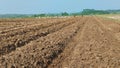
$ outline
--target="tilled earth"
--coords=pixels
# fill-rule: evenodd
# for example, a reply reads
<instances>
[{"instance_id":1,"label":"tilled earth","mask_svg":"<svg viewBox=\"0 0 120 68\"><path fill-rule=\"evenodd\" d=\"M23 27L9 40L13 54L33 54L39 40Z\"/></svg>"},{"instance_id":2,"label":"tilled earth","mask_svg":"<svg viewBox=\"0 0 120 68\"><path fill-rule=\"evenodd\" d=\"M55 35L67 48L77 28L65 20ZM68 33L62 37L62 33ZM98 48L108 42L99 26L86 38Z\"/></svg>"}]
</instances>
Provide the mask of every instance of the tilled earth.
<instances>
[{"instance_id":1,"label":"tilled earth","mask_svg":"<svg viewBox=\"0 0 120 68\"><path fill-rule=\"evenodd\" d=\"M82 17L79 17L63 18L33 19L18 19L14 20L8 19L4 20L0 20L0 68L120 68L120 23L112 20L106 19L101 18L93 16L86 16Z\"/></svg>"}]
</instances>

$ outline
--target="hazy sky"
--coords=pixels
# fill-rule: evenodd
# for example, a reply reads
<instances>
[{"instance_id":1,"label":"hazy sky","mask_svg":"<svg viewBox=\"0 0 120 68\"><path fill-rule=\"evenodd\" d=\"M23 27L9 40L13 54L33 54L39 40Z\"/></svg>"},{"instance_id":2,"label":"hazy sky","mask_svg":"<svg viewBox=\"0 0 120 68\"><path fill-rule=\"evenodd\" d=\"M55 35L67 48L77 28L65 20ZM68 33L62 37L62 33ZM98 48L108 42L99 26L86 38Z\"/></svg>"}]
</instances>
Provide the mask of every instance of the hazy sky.
<instances>
[{"instance_id":1,"label":"hazy sky","mask_svg":"<svg viewBox=\"0 0 120 68\"><path fill-rule=\"evenodd\" d=\"M120 9L120 0L0 0L0 14L4 14L8 13L7 14L11 13L12 14L16 13L19 14L27 14L42 13L53 13L66 12L64 11L69 12L78 12L85 8L100 9Z\"/></svg>"}]
</instances>

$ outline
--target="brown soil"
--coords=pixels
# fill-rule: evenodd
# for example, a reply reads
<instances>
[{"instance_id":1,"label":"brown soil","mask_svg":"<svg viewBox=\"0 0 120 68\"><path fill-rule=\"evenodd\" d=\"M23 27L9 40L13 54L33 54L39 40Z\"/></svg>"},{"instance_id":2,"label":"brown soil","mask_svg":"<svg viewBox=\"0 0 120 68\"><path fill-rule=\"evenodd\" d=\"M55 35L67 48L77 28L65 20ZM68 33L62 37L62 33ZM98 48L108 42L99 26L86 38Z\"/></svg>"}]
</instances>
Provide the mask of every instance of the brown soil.
<instances>
[{"instance_id":1,"label":"brown soil","mask_svg":"<svg viewBox=\"0 0 120 68\"><path fill-rule=\"evenodd\" d=\"M109 20L93 16L86 16L82 17L64 18L56 19L58 18L44 19L17 19L13 20L9 19L5 20L0 20L0 24L5 23L14 22L14 25L16 25L9 28L7 28L8 24L4 24L4 28L1 28L0 39L0 68L120 68L120 24L112 20ZM17 22L24 22L18 25L21 27L16 26ZM24 26L21 25L25 22L31 22L30 24L24 24ZM39 23L42 22L43 20L43 23ZM1 29L6 29L4 30Z\"/></svg>"}]
</instances>

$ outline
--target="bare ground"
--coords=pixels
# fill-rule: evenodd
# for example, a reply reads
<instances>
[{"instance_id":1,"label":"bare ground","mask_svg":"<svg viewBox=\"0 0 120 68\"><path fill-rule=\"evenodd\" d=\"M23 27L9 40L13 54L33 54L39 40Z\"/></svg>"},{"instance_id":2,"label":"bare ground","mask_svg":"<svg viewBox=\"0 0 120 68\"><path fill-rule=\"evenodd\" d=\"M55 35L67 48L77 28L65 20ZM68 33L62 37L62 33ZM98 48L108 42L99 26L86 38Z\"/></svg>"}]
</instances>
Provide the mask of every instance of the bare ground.
<instances>
[{"instance_id":1,"label":"bare ground","mask_svg":"<svg viewBox=\"0 0 120 68\"><path fill-rule=\"evenodd\" d=\"M46 22L53 21L50 23L43 23L42 26L39 20L29 19L31 20L27 19L27 21L37 21L37 23L31 23L29 27L25 28L28 25L20 26L22 27L13 26L15 27L10 29L10 30L6 28L5 32L4 30L3 32L1 28L0 39L0 68L120 68L120 24L116 22L93 16L87 16L83 17L79 17L62 19L51 19ZM0 20L0 23L4 22L11 22L11 20L5 20ZM12 20L13 21L17 23L16 21L22 21L22 22L26 21L26 19L24 20ZM35 25L31 26L33 24ZM18 29L13 29L16 28Z\"/></svg>"}]
</instances>

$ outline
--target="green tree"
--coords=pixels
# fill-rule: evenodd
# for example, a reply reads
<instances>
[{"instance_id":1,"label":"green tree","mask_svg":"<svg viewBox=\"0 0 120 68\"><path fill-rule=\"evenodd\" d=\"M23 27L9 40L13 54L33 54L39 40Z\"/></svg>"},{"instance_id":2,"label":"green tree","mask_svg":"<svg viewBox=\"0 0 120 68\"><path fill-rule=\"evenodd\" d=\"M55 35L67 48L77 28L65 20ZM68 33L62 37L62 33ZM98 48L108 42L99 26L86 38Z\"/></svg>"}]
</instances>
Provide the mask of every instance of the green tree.
<instances>
[{"instance_id":1,"label":"green tree","mask_svg":"<svg viewBox=\"0 0 120 68\"><path fill-rule=\"evenodd\" d=\"M61 13L62 16L68 16L70 15L66 12Z\"/></svg>"}]
</instances>

